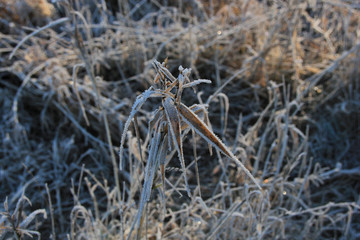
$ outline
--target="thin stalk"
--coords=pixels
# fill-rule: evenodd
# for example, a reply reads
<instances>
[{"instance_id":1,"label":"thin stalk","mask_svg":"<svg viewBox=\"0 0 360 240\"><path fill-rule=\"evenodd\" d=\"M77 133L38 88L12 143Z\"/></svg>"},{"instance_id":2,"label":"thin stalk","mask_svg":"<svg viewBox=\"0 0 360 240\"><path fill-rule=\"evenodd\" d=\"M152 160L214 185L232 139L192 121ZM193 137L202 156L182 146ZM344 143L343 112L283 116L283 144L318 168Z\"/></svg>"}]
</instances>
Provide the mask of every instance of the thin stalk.
<instances>
[{"instance_id":1,"label":"thin stalk","mask_svg":"<svg viewBox=\"0 0 360 240\"><path fill-rule=\"evenodd\" d=\"M110 130L106 113L105 112L102 105L99 91L96 85L96 79L90 62L86 52L85 49L81 36L78 30L77 25L76 17L74 15L75 31L75 39L76 45L80 51L80 55L85 64L85 66L88 76L89 76L93 86L96 96L96 98L97 106L101 112L102 117L104 122L107 140L113 166L113 170L114 178L116 185L118 192L117 190L117 195L119 203L119 211L121 211L121 200L122 202L120 191L120 184L118 176L119 175L118 170L119 172L118 167L116 161L115 155L113 149L113 145L112 143ZM123 231L121 231L121 235L123 235ZM121 213L120 216L122 216Z\"/></svg>"}]
</instances>

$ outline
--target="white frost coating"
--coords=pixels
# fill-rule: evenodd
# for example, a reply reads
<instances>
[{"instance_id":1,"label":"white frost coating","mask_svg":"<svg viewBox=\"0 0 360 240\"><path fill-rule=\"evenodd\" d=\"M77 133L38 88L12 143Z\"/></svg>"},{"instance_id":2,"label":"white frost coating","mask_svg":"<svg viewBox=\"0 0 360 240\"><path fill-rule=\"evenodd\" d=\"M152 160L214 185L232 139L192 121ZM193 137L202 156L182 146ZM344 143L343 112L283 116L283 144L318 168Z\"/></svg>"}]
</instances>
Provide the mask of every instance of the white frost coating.
<instances>
[{"instance_id":1,"label":"white frost coating","mask_svg":"<svg viewBox=\"0 0 360 240\"><path fill-rule=\"evenodd\" d=\"M151 162L149 179L149 183L147 187L147 191L146 200L147 201L150 199L154 176L157 169L156 167L159 160L157 157L158 156L159 148L161 137L160 138L161 134L158 130L156 136L154 136L155 142L155 147L152 153L151 159L148 160L151 161Z\"/></svg>"},{"instance_id":2,"label":"white frost coating","mask_svg":"<svg viewBox=\"0 0 360 240\"><path fill-rule=\"evenodd\" d=\"M145 176L144 180L143 189L141 196L140 204L138 212L135 223L136 223L138 229L140 228L141 218L142 217L144 208L145 202L149 200L151 196L151 192L157 164L159 160L157 157L158 156L159 148L159 144L161 139L161 135L160 131L156 131L156 133L152 138L151 142L151 146L145 170ZM132 225L129 235L130 237L134 227L134 225Z\"/></svg>"},{"instance_id":3,"label":"white frost coating","mask_svg":"<svg viewBox=\"0 0 360 240\"><path fill-rule=\"evenodd\" d=\"M142 94L137 97L136 100L133 105L132 110L129 117L126 122L124 127L121 139L119 155L119 167L120 171L122 170L123 166L123 155L124 145L126 137L126 132L127 132L130 125L131 121L134 117L137 112L146 101L149 98L157 92L152 89L152 87L151 87L148 89Z\"/></svg>"},{"instance_id":4,"label":"white frost coating","mask_svg":"<svg viewBox=\"0 0 360 240\"><path fill-rule=\"evenodd\" d=\"M21 228L26 228L32 221L35 217L36 215L41 214L43 215L44 219L47 219L47 214L45 209L39 209L34 211L27 217L21 222L20 227Z\"/></svg>"},{"instance_id":5,"label":"white frost coating","mask_svg":"<svg viewBox=\"0 0 360 240\"><path fill-rule=\"evenodd\" d=\"M183 88L193 87L193 86L203 83L211 84L212 82L211 80L205 79L199 79L194 81L183 85Z\"/></svg>"},{"instance_id":6,"label":"white frost coating","mask_svg":"<svg viewBox=\"0 0 360 240\"><path fill-rule=\"evenodd\" d=\"M161 146L161 148L159 152L159 157L158 157L160 161L160 164L165 164L166 156L167 156L168 144L168 140L169 138L167 134L165 136L164 134L163 140Z\"/></svg>"},{"instance_id":7,"label":"white frost coating","mask_svg":"<svg viewBox=\"0 0 360 240\"><path fill-rule=\"evenodd\" d=\"M149 181L148 182L149 176L149 170L151 167L151 161L152 157L151 157L154 151L155 146L153 145L155 142L155 138L152 138L151 144L151 148L149 154L148 160L145 168L145 172L144 181L143 190L141 194L141 198L139 208L138 213L135 220L132 225L130 229L128 240L131 235L136 223L138 230L140 225L142 213L144 208L144 205L146 201L147 196L147 192Z\"/></svg>"},{"instance_id":8,"label":"white frost coating","mask_svg":"<svg viewBox=\"0 0 360 240\"><path fill-rule=\"evenodd\" d=\"M160 72L168 78L171 82L175 82L176 80L176 79L164 65L164 64L165 63L161 64L157 61L155 60L154 62L156 67L156 71Z\"/></svg>"},{"instance_id":9,"label":"white frost coating","mask_svg":"<svg viewBox=\"0 0 360 240\"><path fill-rule=\"evenodd\" d=\"M173 140L173 144L174 144L177 151L181 166L183 171L184 179L188 196L191 197L190 190L187 179L186 172L186 168L183 153L182 141L180 140L179 144L178 144L176 135L175 131L176 131L171 123L171 117L176 116L177 120L177 122L179 125L179 131L182 131L181 130L179 114L176 108L173 103L172 103L170 98L166 98L164 102L165 111L168 122L169 129ZM180 136L180 132L178 133Z\"/></svg>"}]
</instances>

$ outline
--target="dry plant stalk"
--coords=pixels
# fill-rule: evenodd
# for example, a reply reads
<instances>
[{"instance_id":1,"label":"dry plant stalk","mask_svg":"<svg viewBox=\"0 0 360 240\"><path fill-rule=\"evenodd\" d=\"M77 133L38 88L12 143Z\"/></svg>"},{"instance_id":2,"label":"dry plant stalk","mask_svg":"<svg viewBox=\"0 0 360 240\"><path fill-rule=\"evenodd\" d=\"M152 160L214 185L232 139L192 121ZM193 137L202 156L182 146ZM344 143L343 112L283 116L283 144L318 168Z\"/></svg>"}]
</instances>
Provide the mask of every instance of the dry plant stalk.
<instances>
[{"instance_id":1,"label":"dry plant stalk","mask_svg":"<svg viewBox=\"0 0 360 240\"><path fill-rule=\"evenodd\" d=\"M154 97L158 97L162 98L162 105L157 109L154 118L149 122L150 146L147 163L145 170L145 176L138 214L131 228L128 238L130 238L136 223L137 233L137 237L140 238L139 232L143 221L143 214L145 202L149 201L153 184L157 169L160 164L163 190L165 181L164 168L165 161L168 151L172 149L176 149L183 173L185 183L188 196L191 197L190 191L186 175L186 171L182 141L182 132L190 128L198 134L212 146L231 159L246 173L259 189L262 189L253 176L235 156L231 151L213 132L207 125L208 121L207 111L204 105L195 104L189 107L185 105L181 102L182 93L184 89L203 83L211 83L211 80L199 79L191 82L189 78L191 70L180 66L178 78L175 78L166 67L167 60L161 64L155 60L154 65L157 73L154 80L154 84L136 99L129 117L125 124L120 147L120 169L123 165L123 154L124 144L129 126L132 120L135 119L137 113L148 98ZM159 82L160 88L155 87Z\"/></svg>"},{"instance_id":2,"label":"dry plant stalk","mask_svg":"<svg viewBox=\"0 0 360 240\"><path fill-rule=\"evenodd\" d=\"M31 206L31 201L25 196L23 191L23 193L17 202L15 210L11 214L8 206L8 198L5 199L4 204L4 212L0 212L0 239L4 239L8 234L6 233L13 233L14 239L18 240L22 239L26 236L31 238L35 235L40 239L41 234L40 232L28 229L33 221L38 215L42 215L45 220L47 218L47 214L45 209L39 209L32 211L27 217L24 211L24 206L26 202Z\"/></svg>"}]
</instances>

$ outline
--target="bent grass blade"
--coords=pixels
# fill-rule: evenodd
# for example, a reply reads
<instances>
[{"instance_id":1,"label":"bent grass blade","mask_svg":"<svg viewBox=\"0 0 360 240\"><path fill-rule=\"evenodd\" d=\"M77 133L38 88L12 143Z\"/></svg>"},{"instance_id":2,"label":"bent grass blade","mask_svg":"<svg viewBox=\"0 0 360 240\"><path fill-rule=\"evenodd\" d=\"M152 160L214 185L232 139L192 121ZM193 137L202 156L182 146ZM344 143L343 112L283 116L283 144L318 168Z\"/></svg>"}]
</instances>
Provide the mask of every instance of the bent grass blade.
<instances>
[{"instance_id":1,"label":"bent grass blade","mask_svg":"<svg viewBox=\"0 0 360 240\"><path fill-rule=\"evenodd\" d=\"M137 97L135 103L133 104L131 113L126 122L122 133L120 146L119 157L119 169L122 170L123 166L123 154L124 146L128 129L132 120L137 112L138 112L147 99L151 97L161 97L162 95L151 87L148 89L142 94Z\"/></svg>"},{"instance_id":2,"label":"bent grass blade","mask_svg":"<svg viewBox=\"0 0 360 240\"><path fill-rule=\"evenodd\" d=\"M145 206L146 202L150 200L152 187L155 176L156 169L159 163L159 147L161 139L161 133L158 126L151 141L151 146L147 162L145 169L145 173L143 187L141 194L140 204L136 218L131 227L128 237L129 240L136 224L137 226L137 239L140 239L141 233L140 233L143 220Z\"/></svg>"},{"instance_id":3,"label":"bent grass blade","mask_svg":"<svg viewBox=\"0 0 360 240\"><path fill-rule=\"evenodd\" d=\"M225 155L233 160L250 178L260 190L262 189L255 179L249 171L234 155L226 146L206 125L202 120L185 105L181 103L177 106L180 115L185 122L190 126L203 138L221 152Z\"/></svg>"},{"instance_id":4,"label":"bent grass blade","mask_svg":"<svg viewBox=\"0 0 360 240\"><path fill-rule=\"evenodd\" d=\"M181 128L180 123L179 114L174 104L171 100L171 99L167 97L164 101L163 105L164 107L171 136L176 149L178 153L178 155L181 165L183 172L187 193L190 198L191 196L190 191L187 179L186 172L185 162L184 160L182 143L181 134Z\"/></svg>"}]
</instances>

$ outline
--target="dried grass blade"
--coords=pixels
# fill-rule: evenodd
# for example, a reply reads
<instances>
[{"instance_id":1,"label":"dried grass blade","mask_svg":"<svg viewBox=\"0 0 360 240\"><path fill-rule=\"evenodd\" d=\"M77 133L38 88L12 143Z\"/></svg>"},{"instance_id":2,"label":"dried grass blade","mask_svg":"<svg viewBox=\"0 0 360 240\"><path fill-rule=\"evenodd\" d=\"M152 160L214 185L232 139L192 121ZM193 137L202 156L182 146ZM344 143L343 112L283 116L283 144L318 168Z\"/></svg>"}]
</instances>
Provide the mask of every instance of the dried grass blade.
<instances>
[{"instance_id":1,"label":"dried grass blade","mask_svg":"<svg viewBox=\"0 0 360 240\"><path fill-rule=\"evenodd\" d=\"M184 88L194 87L195 86L202 83L208 83L208 84L212 83L211 80L205 79L200 79L196 80L192 82L184 84L183 87Z\"/></svg>"},{"instance_id":2,"label":"dried grass blade","mask_svg":"<svg viewBox=\"0 0 360 240\"><path fill-rule=\"evenodd\" d=\"M121 139L119 155L119 169L122 170L123 164L123 157L124 145L126 138L127 132L131 122L135 115L146 101L146 100L154 95L158 94L158 92L154 91L151 86L150 88L143 93L143 94L138 96L134 104L133 105L132 110L125 124Z\"/></svg>"},{"instance_id":3,"label":"dried grass blade","mask_svg":"<svg viewBox=\"0 0 360 240\"><path fill-rule=\"evenodd\" d=\"M191 197L190 191L187 179L186 172L185 163L183 153L182 143L181 136L181 130L179 114L174 104L170 98L165 98L163 105L165 110L166 115L171 136L176 149L177 150L182 169L183 171L186 188L188 196Z\"/></svg>"},{"instance_id":4,"label":"dried grass blade","mask_svg":"<svg viewBox=\"0 0 360 240\"><path fill-rule=\"evenodd\" d=\"M189 107L191 111L197 115L201 120L202 118L204 122L211 132L212 130L208 115L207 110L206 111L207 106L203 104L195 104ZM182 122L181 124L182 130L184 130L190 126L185 122ZM212 148L212 146L209 142L208 144L209 152L211 156L213 155Z\"/></svg>"},{"instance_id":5,"label":"dried grass blade","mask_svg":"<svg viewBox=\"0 0 360 240\"><path fill-rule=\"evenodd\" d=\"M201 119L204 119L204 121L207 125L208 126L209 126L206 122L204 118L205 114L206 114L206 110L204 106L196 104L193 105L189 107L192 111L194 113ZM181 131L183 131L188 128L189 128L189 126L186 122L182 121L181 124Z\"/></svg>"},{"instance_id":6,"label":"dried grass blade","mask_svg":"<svg viewBox=\"0 0 360 240\"><path fill-rule=\"evenodd\" d=\"M130 238L134 229L135 225L137 225L137 238L140 239L141 233L140 234L143 217L144 207L146 202L150 199L153 182L155 176L156 168L158 164L158 160L157 156L158 154L161 137L161 133L158 128L157 128L151 141L151 146L145 170L144 182L142 191L141 196L140 204L137 216L133 224L132 225L130 230L128 239Z\"/></svg>"},{"instance_id":7,"label":"dried grass blade","mask_svg":"<svg viewBox=\"0 0 360 240\"><path fill-rule=\"evenodd\" d=\"M34 211L20 223L19 227L22 228L26 228L34 219L38 214L42 214L44 219L47 219L47 213L45 209L38 209Z\"/></svg>"},{"instance_id":8,"label":"dried grass blade","mask_svg":"<svg viewBox=\"0 0 360 240\"><path fill-rule=\"evenodd\" d=\"M163 108L160 107L160 108L155 111L154 116L149 122L149 131L153 131L151 130L155 129L155 126L158 122L163 116L162 112Z\"/></svg>"},{"instance_id":9,"label":"dried grass blade","mask_svg":"<svg viewBox=\"0 0 360 240\"><path fill-rule=\"evenodd\" d=\"M176 78L172 75L168 69L159 62L155 60L154 63L156 67L156 70L160 72L164 75L172 82L176 81Z\"/></svg>"},{"instance_id":10,"label":"dried grass blade","mask_svg":"<svg viewBox=\"0 0 360 240\"><path fill-rule=\"evenodd\" d=\"M181 74L183 73L179 74L178 79L178 89L176 95L176 104L179 104L181 102L181 98L183 89L183 85L185 80L185 77ZM179 69L180 71L180 68Z\"/></svg>"},{"instance_id":11,"label":"dried grass blade","mask_svg":"<svg viewBox=\"0 0 360 240\"><path fill-rule=\"evenodd\" d=\"M137 140L138 149L140 157L141 162L144 162L144 160L142 152L140 137L140 135L138 123L136 115L134 115L134 120L135 132Z\"/></svg>"},{"instance_id":12,"label":"dried grass blade","mask_svg":"<svg viewBox=\"0 0 360 240\"><path fill-rule=\"evenodd\" d=\"M168 139L169 135L167 134L162 134L164 135L160 148L158 158L160 162L161 168L161 175L163 187L163 192L165 192L165 167L164 167L166 159L168 147Z\"/></svg>"},{"instance_id":13,"label":"dried grass blade","mask_svg":"<svg viewBox=\"0 0 360 240\"><path fill-rule=\"evenodd\" d=\"M198 188L200 199L201 197L201 189L200 180L198 164L197 149L196 137L196 133L194 129L192 129L193 146L193 154L195 162L195 167L196 177Z\"/></svg>"},{"instance_id":14,"label":"dried grass blade","mask_svg":"<svg viewBox=\"0 0 360 240\"><path fill-rule=\"evenodd\" d=\"M250 178L256 185L260 190L261 188L259 184L258 184L256 180L249 171L233 154L225 145L207 126L195 113L191 111L188 107L181 103L181 104L178 105L178 111L183 120L190 126L203 138L209 143L224 154L225 155L233 160Z\"/></svg>"}]
</instances>

